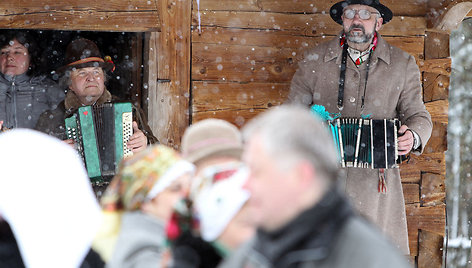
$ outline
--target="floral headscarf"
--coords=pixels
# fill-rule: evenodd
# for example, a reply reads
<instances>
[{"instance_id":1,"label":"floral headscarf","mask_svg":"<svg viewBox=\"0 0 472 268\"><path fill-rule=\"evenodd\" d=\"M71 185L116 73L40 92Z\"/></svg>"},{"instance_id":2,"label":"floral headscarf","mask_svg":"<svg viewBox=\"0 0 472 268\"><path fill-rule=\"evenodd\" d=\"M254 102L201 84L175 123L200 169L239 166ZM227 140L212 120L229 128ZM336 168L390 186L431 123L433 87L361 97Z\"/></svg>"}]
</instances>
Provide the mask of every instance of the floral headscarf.
<instances>
[{"instance_id":1,"label":"floral headscarf","mask_svg":"<svg viewBox=\"0 0 472 268\"><path fill-rule=\"evenodd\" d=\"M138 210L143 203L150 200L172 183L179 176L189 172L193 172L195 166L181 159L177 152L171 148L163 145L155 145L129 158L123 160L120 165L118 172L107 189L101 201L102 206L105 211L116 211L123 210L127 211Z\"/></svg>"}]
</instances>

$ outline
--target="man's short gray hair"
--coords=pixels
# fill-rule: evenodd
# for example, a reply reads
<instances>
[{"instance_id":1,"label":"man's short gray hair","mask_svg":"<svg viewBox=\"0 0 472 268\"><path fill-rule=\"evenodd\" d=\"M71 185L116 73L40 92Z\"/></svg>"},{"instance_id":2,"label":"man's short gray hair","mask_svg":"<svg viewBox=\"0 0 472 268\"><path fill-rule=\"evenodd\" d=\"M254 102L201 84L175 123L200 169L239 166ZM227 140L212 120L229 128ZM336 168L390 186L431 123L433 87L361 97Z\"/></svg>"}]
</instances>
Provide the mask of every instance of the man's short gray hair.
<instances>
[{"instance_id":1,"label":"man's short gray hair","mask_svg":"<svg viewBox=\"0 0 472 268\"><path fill-rule=\"evenodd\" d=\"M307 160L312 164L318 174L330 180L336 180L339 174L338 157L334 145L332 137L328 132L327 127L323 125L320 119L309 111L306 107L285 105L279 107L275 107L251 120L243 129L243 137L246 141L253 136L257 135L263 143L268 153L272 155L277 159L283 162L290 161L290 157Z\"/></svg>"}]
</instances>

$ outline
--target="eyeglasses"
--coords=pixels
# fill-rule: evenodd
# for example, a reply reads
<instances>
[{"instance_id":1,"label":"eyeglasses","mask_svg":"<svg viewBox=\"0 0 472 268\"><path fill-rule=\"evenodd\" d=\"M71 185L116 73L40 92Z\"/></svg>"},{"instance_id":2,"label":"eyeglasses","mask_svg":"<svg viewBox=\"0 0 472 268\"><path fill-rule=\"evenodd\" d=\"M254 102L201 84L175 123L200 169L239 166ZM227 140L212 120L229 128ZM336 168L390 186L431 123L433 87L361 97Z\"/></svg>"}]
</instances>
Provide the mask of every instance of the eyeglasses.
<instances>
[{"instance_id":1,"label":"eyeglasses","mask_svg":"<svg viewBox=\"0 0 472 268\"><path fill-rule=\"evenodd\" d=\"M371 18L372 14L381 14L377 12L373 12L365 9L356 10L352 9L345 9L343 13L344 18L348 19L352 19L354 18L356 14L358 14L360 19L364 20L368 20Z\"/></svg>"}]
</instances>

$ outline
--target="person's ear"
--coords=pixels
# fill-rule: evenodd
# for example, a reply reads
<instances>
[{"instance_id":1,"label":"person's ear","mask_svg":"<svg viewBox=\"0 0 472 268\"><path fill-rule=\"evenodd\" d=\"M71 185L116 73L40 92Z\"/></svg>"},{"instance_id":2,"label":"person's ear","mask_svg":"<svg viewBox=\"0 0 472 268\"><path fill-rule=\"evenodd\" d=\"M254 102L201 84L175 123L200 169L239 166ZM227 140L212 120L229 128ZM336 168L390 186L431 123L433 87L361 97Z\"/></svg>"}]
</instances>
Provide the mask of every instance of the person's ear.
<instances>
[{"instance_id":1,"label":"person's ear","mask_svg":"<svg viewBox=\"0 0 472 268\"><path fill-rule=\"evenodd\" d=\"M375 28L376 32L380 31L381 27L382 29L383 22L383 18L381 17L377 19L376 22Z\"/></svg>"}]
</instances>

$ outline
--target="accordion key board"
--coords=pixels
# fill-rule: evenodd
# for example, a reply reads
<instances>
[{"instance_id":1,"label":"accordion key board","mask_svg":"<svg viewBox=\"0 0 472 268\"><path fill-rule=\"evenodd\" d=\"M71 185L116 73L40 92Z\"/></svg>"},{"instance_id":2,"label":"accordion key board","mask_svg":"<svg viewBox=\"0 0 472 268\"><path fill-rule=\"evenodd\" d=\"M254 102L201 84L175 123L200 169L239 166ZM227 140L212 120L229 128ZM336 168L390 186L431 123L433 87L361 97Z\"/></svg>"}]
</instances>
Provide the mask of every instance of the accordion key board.
<instances>
[{"instance_id":1,"label":"accordion key board","mask_svg":"<svg viewBox=\"0 0 472 268\"><path fill-rule=\"evenodd\" d=\"M126 144L133 133L132 124L132 107L131 103L105 103L107 104L80 107L77 112L65 120L66 132L68 138L74 140L78 150L84 161L89 177L96 182L100 182L115 175L117 167L122 158L132 156L132 151L127 148Z\"/></svg>"}]
</instances>

